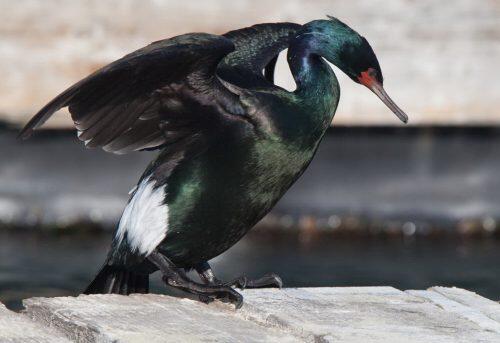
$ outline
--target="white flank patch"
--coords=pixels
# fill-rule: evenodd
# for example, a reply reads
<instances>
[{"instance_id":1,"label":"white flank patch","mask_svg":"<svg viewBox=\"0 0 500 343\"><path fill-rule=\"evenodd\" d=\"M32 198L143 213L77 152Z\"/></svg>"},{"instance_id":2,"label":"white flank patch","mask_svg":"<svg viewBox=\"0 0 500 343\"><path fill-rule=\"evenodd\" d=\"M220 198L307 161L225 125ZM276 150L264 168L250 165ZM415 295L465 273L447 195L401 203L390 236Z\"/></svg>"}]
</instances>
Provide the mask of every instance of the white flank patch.
<instances>
[{"instance_id":1,"label":"white flank patch","mask_svg":"<svg viewBox=\"0 0 500 343\"><path fill-rule=\"evenodd\" d=\"M168 206L163 203L165 195L164 187L154 188L155 182L150 180L148 176L138 185L134 195L127 205L122 215L116 234L116 239L120 245L127 232L127 241L134 252L138 250L142 254L149 255L165 237L168 227Z\"/></svg>"}]
</instances>

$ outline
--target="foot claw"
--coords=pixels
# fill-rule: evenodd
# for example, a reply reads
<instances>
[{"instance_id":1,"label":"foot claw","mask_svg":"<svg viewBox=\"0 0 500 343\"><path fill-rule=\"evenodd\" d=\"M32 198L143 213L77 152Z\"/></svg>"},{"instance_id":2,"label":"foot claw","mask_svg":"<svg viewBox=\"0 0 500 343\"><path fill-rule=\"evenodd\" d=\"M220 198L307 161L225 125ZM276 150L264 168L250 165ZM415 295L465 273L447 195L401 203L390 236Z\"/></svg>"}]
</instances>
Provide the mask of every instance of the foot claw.
<instances>
[{"instance_id":1,"label":"foot claw","mask_svg":"<svg viewBox=\"0 0 500 343\"><path fill-rule=\"evenodd\" d=\"M169 260L164 256L154 251L148 258L162 271L162 279L166 285L185 291L198 296L199 300L205 303L209 303L217 299L226 300L234 304L237 309L241 308L243 303L243 296L239 293L229 286L220 284L216 285L212 284L202 284L195 282L187 277L184 271L180 270ZM246 284L246 277L243 281L243 284Z\"/></svg>"},{"instance_id":2,"label":"foot claw","mask_svg":"<svg viewBox=\"0 0 500 343\"><path fill-rule=\"evenodd\" d=\"M231 289L230 294L228 297L228 299L231 303L235 305L235 309L239 309L242 307L243 303L243 296L239 293L235 291L232 288L228 287Z\"/></svg>"},{"instance_id":3,"label":"foot claw","mask_svg":"<svg viewBox=\"0 0 500 343\"><path fill-rule=\"evenodd\" d=\"M274 280L274 284L277 288L282 289L283 287L283 282L280 276L274 273L270 273L266 275L268 276L268 277Z\"/></svg>"},{"instance_id":4,"label":"foot claw","mask_svg":"<svg viewBox=\"0 0 500 343\"><path fill-rule=\"evenodd\" d=\"M240 309L242 307L243 303L243 296L232 288L228 286L225 286L223 290L221 290L221 291L217 297L217 298L221 299L225 299L231 303L234 304L236 309Z\"/></svg>"},{"instance_id":5,"label":"foot claw","mask_svg":"<svg viewBox=\"0 0 500 343\"><path fill-rule=\"evenodd\" d=\"M237 310L241 309L241 308L243 305L243 297L240 297L242 298L238 300L235 304L235 309Z\"/></svg>"}]
</instances>

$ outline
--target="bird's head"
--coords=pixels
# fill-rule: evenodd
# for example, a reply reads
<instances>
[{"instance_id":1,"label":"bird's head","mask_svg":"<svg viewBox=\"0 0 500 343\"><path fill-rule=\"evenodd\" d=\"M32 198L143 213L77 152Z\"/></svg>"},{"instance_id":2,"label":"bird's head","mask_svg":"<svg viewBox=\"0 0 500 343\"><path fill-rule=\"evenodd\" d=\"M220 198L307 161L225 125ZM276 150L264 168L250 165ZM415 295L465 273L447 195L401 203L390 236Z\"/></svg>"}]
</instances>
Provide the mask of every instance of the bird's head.
<instances>
[{"instance_id":1,"label":"bird's head","mask_svg":"<svg viewBox=\"0 0 500 343\"><path fill-rule=\"evenodd\" d=\"M346 74L354 81L367 87L381 99L396 115L399 119L405 123L408 121L408 117L391 99L385 91L383 87L383 75L377 58L373 50L367 40L351 28L336 18L328 16L329 20L316 20L305 24L299 35L305 37L309 36L309 48L314 52L323 57L336 66Z\"/></svg>"}]
</instances>

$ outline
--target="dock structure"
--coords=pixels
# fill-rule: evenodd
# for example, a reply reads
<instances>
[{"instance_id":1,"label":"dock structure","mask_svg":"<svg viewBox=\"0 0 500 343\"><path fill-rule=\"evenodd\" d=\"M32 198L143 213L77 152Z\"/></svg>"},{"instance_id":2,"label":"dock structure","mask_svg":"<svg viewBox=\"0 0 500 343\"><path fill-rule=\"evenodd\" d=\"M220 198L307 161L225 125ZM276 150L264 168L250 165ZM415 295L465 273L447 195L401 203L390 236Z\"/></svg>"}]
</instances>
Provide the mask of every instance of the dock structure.
<instances>
[{"instance_id":1,"label":"dock structure","mask_svg":"<svg viewBox=\"0 0 500 343\"><path fill-rule=\"evenodd\" d=\"M216 302L207 305L193 300L152 294L124 296L116 295L82 295L77 297L33 298L24 301L24 310L19 314L0 306L0 342L145 342L149 343L160 342L384 342L500 342L500 304L469 291L457 288L434 287L427 290L411 290L403 291L390 287L336 287L330 288L301 288L244 290L245 303L240 310L235 310L233 305Z\"/></svg>"}]
</instances>

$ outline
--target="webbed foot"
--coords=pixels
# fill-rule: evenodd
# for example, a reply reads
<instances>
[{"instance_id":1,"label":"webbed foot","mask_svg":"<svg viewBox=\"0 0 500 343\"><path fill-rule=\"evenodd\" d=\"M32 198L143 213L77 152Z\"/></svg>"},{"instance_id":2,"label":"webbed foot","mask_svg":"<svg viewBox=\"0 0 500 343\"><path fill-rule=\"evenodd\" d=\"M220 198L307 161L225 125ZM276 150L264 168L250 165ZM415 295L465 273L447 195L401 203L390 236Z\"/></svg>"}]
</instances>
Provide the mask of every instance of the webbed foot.
<instances>
[{"instance_id":1,"label":"webbed foot","mask_svg":"<svg viewBox=\"0 0 500 343\"><path fill-rule=\"evenodd\" d=\"M266 274L260 278L256 279L249 279L245 276L241 276L231 281L227 282L223 282L218 279L214 274L208 262L205 262L195 267L195 269L204 283L210 285L214 285L234 287L241 289L249 288L267 288L269 287L282 288L283 284L282 280L278 275L274 273L270 273Z\"/></svg>"},{"instance_id":2,"label":"webbed foot","mask_svg":"<svg viewBox=\"0 0 500 343\"><path fill-rule=\"evenodd\" d=\"M209 303L216 299L230 302L234 304L237 309L241 308L243 301L243 296L228 285L218 285L200 284L189 279L183 270L176 267L169 259L157 252L154 252L148 256L148 259L159 268L163 275L162 279L167 285L199 296L200 302Z\"/></svg>"},{"instance_id":3,"label":"webbed foot","mask_svg":"<svg viewBox=\"0 0 500 343\"><path fill-rule=\"evenodd\" d=\"M283 285L282 279L275 273L268 273L260 278L256 279L248 279L245 275L223 284L225 285L238 288L242 290L248 288L248 289L257 288L277 288L282 289Z\"/></svg>"}]
</instances>

